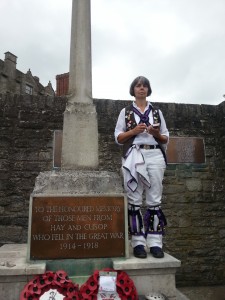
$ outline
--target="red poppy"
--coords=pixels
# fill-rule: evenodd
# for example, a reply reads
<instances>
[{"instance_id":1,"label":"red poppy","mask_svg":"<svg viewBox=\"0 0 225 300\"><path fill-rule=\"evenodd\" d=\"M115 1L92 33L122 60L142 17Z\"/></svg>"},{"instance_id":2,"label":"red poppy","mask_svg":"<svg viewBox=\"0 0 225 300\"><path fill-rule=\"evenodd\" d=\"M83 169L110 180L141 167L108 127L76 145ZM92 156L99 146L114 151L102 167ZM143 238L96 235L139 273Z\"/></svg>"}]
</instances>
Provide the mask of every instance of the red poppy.
<instances>
[{"instance_id":1,"label":"red poppy","mask_svg":"<svg viewBox=\"0 0 225 300\"><path fill-rule=\"evenodd\" d=\"M31 282L34 284L36 284L39 276L37 276L34 278L33 279Z\"/></svg>"},{"instance_id":2,"label":"red poppy","mask_svg":"<svg viewBox=\"0 0 225 300\"><path fill-rule=\"evenodd\" d=\"M125 282L128 278L127 274L125 272L119 271L118 270L117 277L117 282L121 284L120 285L124 284Z\"/></svg>"},{"instance_id":3,"label":"red poppy","mask_svg":"<svg viewBox=\"0 0 225 300\"><path fill-rule=\"evenodd\" d=\"M26 288L20 293L20 300L27 300L30 295L31 297L32 292L31 294Z\"/></svg>"},{"instance_id":4,"label":"red poppy","mask_svg":"<svg viewBox=\"0 0 225 300\"><path fill-rule=\"evenodd\" d=\"M66 294L66 296L71 298L72 299L74 298L72 297L77 297L79 296L78 286L73 284L72 282L70 283L68 283ZM80 298L76 298L78 299Z\"/></svg>"},{"instance_id":5,"label":"red poppy","mask_svg":"<svg viewBox=\"0 0 225 300\"><path fill-rule=\"evenodd\" d=\"M52 284L54 282L55 276L54 272L48 271L46 273L42 275L42 277L45 281L46 284Z\"/></svg>"},{"instance_id":6,"label":"red poppy","mask_svg":"<svg viewBox=\"0 0 225 300\"><path fill-rule=\"evenodd\" d=\"M122 276L119 278L117 278L117 280L116 284L118 287L123 288L123 287L126 283L126 282Z\"/></svg>"},{"instance_id":7,"label":"red poppy","mask_svg":"<svg viewBox=\"0 0 225 300\"><path fill-rule=\"evenodd\" d=\"M84 285L82 285L80 289L80 293L82 294L82 298L83 296L85 300L85 297L87 297L87 299L92 299L88 297L93 297L91 296L93 293L94 292L90 290L89 285L88 287L85 283Z\"/></svg>"},{"instance_id":8,"label":"red poppy","mask_svg":"<svg viewBox=\"0 0 225 300\"><path fill-rule=\"evenodd\" d=\"M36 295L40 295L42 291L41 289L37 284L36 282L36 284L32 284L28 286L28 290L31 294L32 293Z\"/></svg>"},{"instance_id":9,"label":"red poppy","mask_svg":"<svg viewBox=\"0 0 225 300\"><path fill-rule=\"evenodd\" d=\"M84 300L94 300L93 296L91 295L89 296L85 295L81 295L81 299Z\"/></svg>"},{"instance_id":10,"label":"red poppy","mask_svg":"<svg viewBox=\"0 0 225 300\"><path fill-rule=\"evenodd\" d=\"M59 271L55 272L56 275L62 279L66 280L64 281L69 280L67 273L63 270L57 270Z\"/></svg>"},{"instance_id":11,"label":"red poppy","mask_svg":"<svg viewBox=\"0 0 225 300\"><path fill-rule=\"evenodd\" d=\"M94 271L93 276L92 274L93 279L96 283L97 284L98 284L99 278L99 271Z\"/></svg>"},{"instance_id":12,"label":"red poppy","mask_svg":"<svg viewBox=\"0 0 225 300\"><path fill-rule=\"evenodd\" d=\"M86 284L90 290L91 292L98 291L98 282L95 281L92 275L87 281Z\"/></svg>"},{"instance_id":13,"label":"red poppy","mask_svg":"<svg viewBox=\"0 0 225 300\"><path fill-rule=\"evenodd\" d=\"M69 279L66 272L62 270L60 270L56 272L55 275L55 280L58 285L62 284L63 282L66 286L66 284L71 281Z\"/></svg>"},{"instance_id":14,"label":"red poppy","mask_svg":"<svg viewBox=\"0 0 225 300\"><path fill-rule=\"evenodd\" d=\"M132 286L127 284L128 283L124 284L123 289L122 287L123 293L127 296L129 296L131 294L132 290Z\"/></svg>"},{"instance_id":15,"label":"red poppy","mask_svg":"<svg viewBox=\"0 0 225 300\"><path fill-rule=\"evenodd\" d=\"M48 284L45 280L45 279L41 274L37 279L37 284L41 289L47 285Z\"/></svg>"}]
</instances>

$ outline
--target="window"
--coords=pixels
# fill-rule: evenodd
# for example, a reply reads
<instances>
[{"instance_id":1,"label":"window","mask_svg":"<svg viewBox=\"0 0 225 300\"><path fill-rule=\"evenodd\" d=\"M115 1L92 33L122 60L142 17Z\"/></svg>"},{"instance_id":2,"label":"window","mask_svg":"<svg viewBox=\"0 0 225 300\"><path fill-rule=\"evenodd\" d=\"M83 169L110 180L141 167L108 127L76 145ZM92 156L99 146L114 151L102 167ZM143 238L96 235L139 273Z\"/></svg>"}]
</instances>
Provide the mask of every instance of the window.
<instances>
[{"instance_id":1,"label":"window","mask_svg":"<svg viewBox=\"0 0 225 300\"><path fill-rule=\"evenodd\" d=\"M29 85L26 84L25 93L28 94L32 95L33 93L33 87Z\"/></svg>"}]
</instances>

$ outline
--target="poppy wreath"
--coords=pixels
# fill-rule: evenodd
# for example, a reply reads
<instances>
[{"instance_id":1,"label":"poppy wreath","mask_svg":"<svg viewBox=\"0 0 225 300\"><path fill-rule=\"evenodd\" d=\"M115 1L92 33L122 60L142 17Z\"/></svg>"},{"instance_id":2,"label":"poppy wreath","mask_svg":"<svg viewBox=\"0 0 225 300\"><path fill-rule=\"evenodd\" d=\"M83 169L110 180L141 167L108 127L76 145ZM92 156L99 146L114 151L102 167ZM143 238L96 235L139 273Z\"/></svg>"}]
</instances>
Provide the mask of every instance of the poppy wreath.
<instances>
[{"instance_id":1,"label":"poppy wreath","mask_svg":"<svg viewBox=\"0 0 225 300\"><path fill-rule=\"evenodd\" d=\"M79 287L78 285L73 283L68 277L65 271L61 270L60 270L56 272L48 271L41 275L37 276L27 284L25 286L20 295L20 300L38 300L45 293L51 289L56 289L60 294L66 296L62 299L67 300L76 300L80 299Z\"/></svg>"},{"instance_id":2,"label":"poppy wreath","mask_svg":"<svg viewBox=\"0 0 225 300\"><path fill-rule=\"evenodd\" d=\"M137 291L133 282L126 272L122 271L118 271L111 269L106 268L108 269L101 270L107 272L117 272L117 277L116 284L117 292L121 300L137 300L138 298ZM86 300L97 300L97 297L99 285L99 272L97 269L89 278L80 288L80 291L81 299Z\"/></svg>"}]
</instances>

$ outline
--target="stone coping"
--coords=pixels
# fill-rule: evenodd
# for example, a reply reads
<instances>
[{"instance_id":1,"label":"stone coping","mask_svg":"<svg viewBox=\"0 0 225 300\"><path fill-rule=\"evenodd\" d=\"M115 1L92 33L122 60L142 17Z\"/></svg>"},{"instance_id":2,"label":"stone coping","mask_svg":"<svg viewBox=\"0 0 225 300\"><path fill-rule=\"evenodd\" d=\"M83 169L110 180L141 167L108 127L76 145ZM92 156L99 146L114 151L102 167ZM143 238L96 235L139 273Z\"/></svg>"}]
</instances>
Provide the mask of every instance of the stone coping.
<instances>
[{"instance_id":1,"label":"stone coping","mask_svg":"<svg viewBox=\"0 0 225 300\"><path fill-rule=\"evenodd\" d=\"M177 268L181 266L181 262L177 259L166 253L164 253L164 258L160 258L160 259L155 258L149 254L148 254L147 258L143 259L140 259L135 257L130 252L130 257L128 258L119 258L113 259L113 268L116 270L133 270L154 269L158 269L173 268Z\"/></svg>"}]
</instances>

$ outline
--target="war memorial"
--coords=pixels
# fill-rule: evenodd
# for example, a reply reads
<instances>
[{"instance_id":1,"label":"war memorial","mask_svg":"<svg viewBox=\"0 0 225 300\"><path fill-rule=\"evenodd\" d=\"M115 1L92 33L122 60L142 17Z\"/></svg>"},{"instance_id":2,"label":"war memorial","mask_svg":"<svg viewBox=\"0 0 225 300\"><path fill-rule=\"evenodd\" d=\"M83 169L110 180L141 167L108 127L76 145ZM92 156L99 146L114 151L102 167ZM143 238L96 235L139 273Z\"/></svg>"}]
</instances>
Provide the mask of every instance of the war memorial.
<instances>
[{"instance_id":1,"label":"war memorial","mask_svg":"<svg viewBox=\"0 0 225 300\"><path fill-rule=\"evenodd\" d=\"M1 247L0 257L2 262L0 287L1 295L10 300L17 299L25 285L36 276L40 276L46 272L51 272L57 275L63 285L66 280L63 273L58 274L59 270L64 271L72 281L68 281L72 287L72 282L81 286L97 271L109 270L101 276L103 288L110 285L109 291L114 292L110 280L122 274L127 274L132 281L140 299L145 299L144 295L155 293L161 294L164 299L178 300L187 299L176 287L176 274L181 267L182 259L166 252L164 258L159 261L150 256L144 260L135 259L130 250L127 223L127 204L123 189L121 175L111 166L110 170L103 167L104 151L98 149L104 144L102 138L99 134L101 108L112 105L106 101L103 105L99 105L92 97L91 34L91 21L90 0L74 0L72 10L70 62L69 94L64 109L62 130L54 129L52 153L53 166L52 170L42 168L36 179L29 201L29 220L27 244L6 244ZM193 195L196 191L201 191L199 178L201 172L206 178L208 173L204 173L206 166L205 142L202 136L193 134L185 137L181 137L174 135L171 139L167 154L170 167L165 180L169 181L169 176L174 177L176 170L173 166L179 165L178 170L182 170L181 177L187 178L187 187ZM183 196L184 192L182 185L175 180L172 185L179 189L180 197L186 205L188 203ZM66 295L58 288L59 298L51 298L49 290L44 299L61 299L59 294ZM188 226L188 218L179 221L184 229ZM168 184L166 188L168 194L172 193ZM170 204L166 202L168 212L171 208ZM195 165L194 169L190 170L191 163ZM179 244L175 247L179 255ZM222 228L219 233L223 235L224 230ZM112 145L112 154L116 146ZM203 193L208 188L203 186Z\"/></svg>"}]
</instances>

